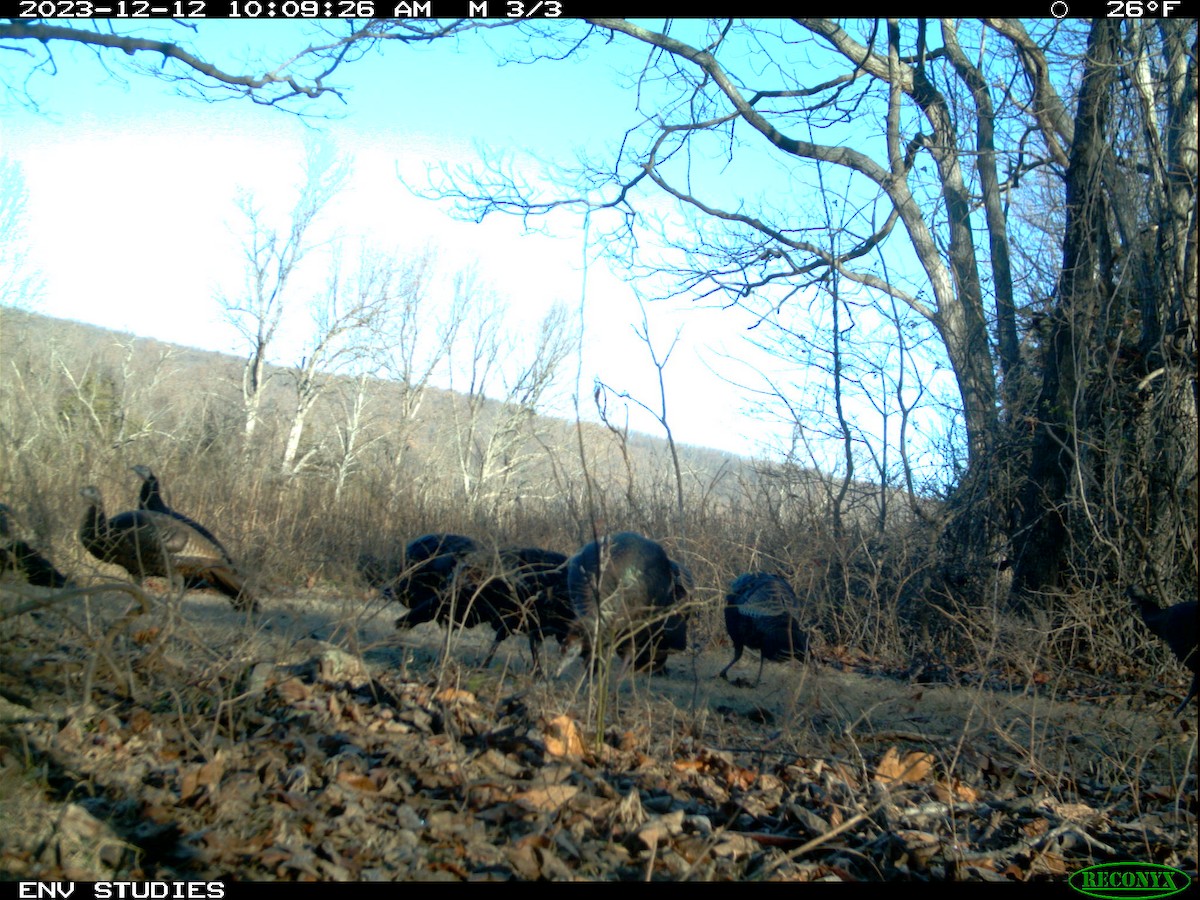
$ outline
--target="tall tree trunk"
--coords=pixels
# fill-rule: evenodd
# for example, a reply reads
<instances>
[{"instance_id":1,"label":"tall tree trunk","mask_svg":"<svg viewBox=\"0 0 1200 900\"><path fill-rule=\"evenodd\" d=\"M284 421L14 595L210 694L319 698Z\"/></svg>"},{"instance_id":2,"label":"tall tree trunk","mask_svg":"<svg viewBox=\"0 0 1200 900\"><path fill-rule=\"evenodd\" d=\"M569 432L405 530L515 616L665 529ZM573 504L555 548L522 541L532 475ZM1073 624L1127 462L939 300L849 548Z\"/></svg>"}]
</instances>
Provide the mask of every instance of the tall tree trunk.
<instances>
[{"instance_id":1,"label":"tall tree trunk","mask_svg":"<svg viewBox=\"0 0 1200 900\"><path fill-rule=\"evenodd\" d=\"M1110 270L1111 248L1108 241L1106 192L1103 171L1108 150L1105 127L1120 38L1120 24L1113 20L1098 20L1091 31L1066 180L1066 229L1056 308L1050 320L1043 355L1043 381L1036 408L1037 425L1028 476L1019 496L1014 587L1019 604L1031 592L1058 584L1068 557L1068 495L1072 479L1078 474L1080 435L1085 433L1089 411L1087 373L1079 371L1078 350L1092 342L1097 312L1113 293L1105 275Z\"/></svg>"}]
</instances>

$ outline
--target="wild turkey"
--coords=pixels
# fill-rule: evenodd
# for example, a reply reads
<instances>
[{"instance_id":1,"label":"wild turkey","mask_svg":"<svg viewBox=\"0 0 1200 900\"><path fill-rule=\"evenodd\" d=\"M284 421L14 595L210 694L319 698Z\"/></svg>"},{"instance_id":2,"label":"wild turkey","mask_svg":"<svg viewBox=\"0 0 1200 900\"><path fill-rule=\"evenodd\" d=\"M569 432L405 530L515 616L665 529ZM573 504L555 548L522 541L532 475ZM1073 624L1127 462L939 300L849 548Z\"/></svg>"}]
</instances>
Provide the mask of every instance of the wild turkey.
<instances>
[{"instance_id":1,"label":"wild turkey","mask_svg":"<svg viewBox=\"0 0 1200 900\"><path fill-rule=\"evenodd\" d=\"M678 582L673 573L670 559L659 544L633 532L622 532L588 543L568 561L568 584L576 622L560 673L575 656L585 653L595 662L597 645L622 656L639 669L648 667L655 672L662 671L670 651L686 649L686 621L683 614L673 610L677 593L686 590L681 571Z\"/></svg>"},{"instance_id":2,"label":"wild turkey","mask_svg":"<svg viewBox=\"0 0 1200 900\"><path fill-rule=\"evenodd\" d=\"M566 644L576 620L568 584L568 559L566 554L545 550L536 550L537 554L543 554L539 560L529 561L529 555L525 556L528 571L522 577L524 581L524 590L533 595L538 627L542 640L554 638L561 648Z\"/></svg>"},{"instance_id":3,"label":"wild turkey","mask_svg":"<svg viewBox=\"0 0 1200 900\"><path fill-rule=\"evenodd\" d=\"M725 603L724 614L727 630L734 645L734 659L718 674L728 681L727 673L740 659L746 646L760 651L760 665L754 687L760 682L765 660L805 659L808 649L808 637L798 622L799 601L789 583L780 576L762 572L742 574L733 580Z\"/></svg>"},{"instance_id":4,"label":"wild turkey","mask_svg":"<svg viewBox=\"0 0 1200 900\"><path fill-rule=\"evenodd\" d=\"M694 578L690 569L674 560L670 560L673 601L676 605L684 604L689 598L694 586Z\"/></svg>"},{"instance_id":5,"label":"wild turkey","mask_svg":"<svg viewBox=\"0 0 1200 900\"><path fill-rule=\"evenodd\" d=\"M100 491L94 486L85 486L80 493L89 504L80 528L79 539L89 553L101 561L121 565L139 584L147 576L202 580L228 596L235 608L259 611L258 603L220 547L186 522L167 514L150 510L134 510L122 512L110 518L106 516Z\"/></svg>"},{"instance_id":6,"label":"wild turkey","mask_svg":"<svg viewBox=\"0 0 1200 900\"><path fill-rule=\"evenodd\" d=\"M10 529L9 516L11 509L6 504L0 503L0 574L10 572L32 585L54 588L62 588L68 584L67 578L27 542L12 536Z\"/></svg>"},{"instance_id":7,"label":"wild turkey","mask_svg":"<svg viewBox=\"0 0 1200 900\"><path fill-rule=\"evenodd\" d=\"M686 604L694 587L694 580L690 569L674 560L670 560L673 605L682 611L670 613L662 623L661 635L655 647L653 663L651 668L653 672L663 672L669 653L687 651L687 611Z\"/></svg>"},{"instance_id":8,"label":"wild turkey","mask_svg":"<svg viewBox=\"0 0 1200 900\"><path fill-rule=\"evenodd\" d=\"M445 591L461 557L478 549L476 542L471 538L455 534L433 533L410 541L405 547L404 560L404 574L382 589L384 596L397 601L408 607L408 612L394 621L397 629L406 629L434 619L444 624L450 623L451 605L445 602ZM479 622L474 620L468 627Z\"/></svg>"},{"instance_id":9,"label":"wild turkey","mask_svg":"<svg viewBox=\"0 0 1200 900\"><path fill-rule=\"evenodd\" d=\"M232 563L232 557L218 539L204 526L187 516L175 510L167 505L162 495L161 484L150 468L139 464L131 467L131 471L135 472L142 480L138 498L138 509L165 514L185 523L217 547L227 562Z\"/></svg>"},{"instance_id":10,"label":"wild turkey","mask_svg":"<svg viewBox=\"0 0 1200 900\"><path fill-rule=\"evenodd\" d=\"M1194 673L1190 691L1175 711L1174 716L1180 715L1192 698L1197 696L1200 685L1200 653L1198 649L1198 601L1187 601L1165 608L1158 607L1148 596L1140 585L1133 585L1127 589L1127 594L1138 609L1147 628L1166 643L1178 659Z\"/></svg>"},{"instance_id":11,"label":"wild turkey","mask_svg":"<svg viewBox=\"0 0 1200 900\"><path fill-rule=\"evenodd\" d=\"M555 637L561 644L565 642L573 619L567 584L567 558L565 554L539 548L509 548L498 551L478 550L460 557L453 575L448 602L453 604L454 618L461 622L487 623L494 629L495 637L483 663L485 667L490 664L500 644L510 635L527 634L534 670L540 671L539 647L546 637Z\"/></svg>"}]
</instances>

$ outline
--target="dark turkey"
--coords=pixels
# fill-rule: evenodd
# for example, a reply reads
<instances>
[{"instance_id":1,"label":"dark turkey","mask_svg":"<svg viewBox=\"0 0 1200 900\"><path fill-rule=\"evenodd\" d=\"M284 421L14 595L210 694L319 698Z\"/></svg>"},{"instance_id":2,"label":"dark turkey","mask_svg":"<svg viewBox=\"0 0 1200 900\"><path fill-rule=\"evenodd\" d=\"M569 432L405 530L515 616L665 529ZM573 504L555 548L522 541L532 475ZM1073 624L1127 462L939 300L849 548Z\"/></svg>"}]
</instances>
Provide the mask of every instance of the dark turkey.
<instances>
[{"instance_id":1,"label":"dark turkey","mask_svg":"<svg viewBox=\"0 0 1200 900\"><path fill-rule=\"evenodd\" d=\"M406 629L434 619L443 624L455 623L469 627L479 624L478 620L467 622L452 620L452 604L447 602L447 590L460 558L480 548L472 538L454 534L433 533L410 541L405 548L403 574L382 589L384 595L408 607L408 612L395 620L395 628Z\"/></svg>"},{"instance_id":2,"label":"dark turkey","mask_svg":"<svg viewBox=\"0 0 1200 900\"><path fill-rule=\"evenodd\" d=\"M0 574L10 573L32 585L55 588L62 588L68 584L66 577L26 541L13 537L10 530L9 515L12 511L6 504L0 503Z\"/></svg>"},{"instance_id":3,"label":"dark turkey","mask_svg":"<svg viewBox=\"0 0 1200 900\"><path fill-rule=\"evenodd\" d=\"M747 573L734 578L726 599L724 613L727 630L734 645L734 659L718 674L727 680L727 671L739 661L746 647L760 651L760 664L755 686L760 682L764 660L780 661L788 659L804 660L808 651L808 636L799 623L799 601L789 583L782 577L767 573Z\"/></svg>"},{"instance_id":4,"label":"dark turkey","mask_svg":"<svg viewBox=\"0 0 1200 900\"><path fill-rule=\"evenodd\" d=\"M669 614L663 621L661 635L654 648L654 656L651 667L653 672L660 672L664 670L669 653L687 651L687 611L686 604L694 587L694 579L689 569L674 560L670 560L672 579L672 598L674 609L679 610Z\"/></svg>"},{"instance_id":5,"label":"dark turkey","mask_svg":"<svg viewBox=\"0 0 1200 900\"><path fill-rule=\"evenodd\" d=\"M598 649L607 656L620 655L639 669L648 668L656 672L663 671L669 652L686 649L686 620L682 611L676 609L675 600L687 590L682 570L675 576L670 558L658 543L632 532L622 532L588 543L568 561L568 586L576 620L570 644L570 651L559 671L574 657L584 653L595 662Z\"/></svg>"},{"instance_id":6,"label":"dark turkey","mask_svg":"<svg viewBox=\"0 0 1200 900\"><path fill-rule=\"evenodd\" d=\"M502 641L514 634L527 634L534 670L540 670L539 647L547 637L554 637L561 644L565 642L574 619L567 586L567 558L565 554L539 548L509 548L498 551L478 550L460 557L453 576L449 597L456 621L489 624L495 632L495 639L482 665L489 665Z\"/></svg>"},{"instance_id":7,"label":"dark turkey","mask_svg":"<svg viewBox=\"0 0 1200 900\"><path fill-rule=\"evenodd\" d=\"M1127 594L1138 609L1147 628L1167 644L1178 659L1194 673L1190 690L1175 712L1175 716L1180 715L1192 698L1197 696L1200 685L1200 653L1198 649L1198 602L1187 601L1163 609L1152 601L1140 585L1134 585L1127 589Z\"/></svg>"},{"instance_id":8,"label":"dark turkey","mask_svg":"<svg viewBox=\"0 0 1200 900\"><path fill-rule=\"evenodd\" d=\"M144 465L135 465L130 468L143 480L138 497L138 509L166 514L186 524L212 543L218 549L228 562L232 562L232 557L218 539L204 526L167 505L162 495L161 484L150 468Z\"/></svg>"},{"instance_id":9,"label":"dark turkey","mask_svg":"<svg viewBox=\"0 0 1200 900\"><path fill-rule=\"evenodd\" d=\"M686 603L694 587L694 578L690 569L674 560L670 560L673 600L675 605L680 605Z\"/></svg>"},{"instance_id":10,"label":"dark turkey","mask_svg":"<svg viewBox=\"0 0 1200 900\"><path fill-rule=\"evenodd\" d=\"M186 580L200 579L228 596L235 608L258 610L258 603L220 546L182 520L164 513L141 509L122 512L110 518L106 516L101 495L96 486L85 486L80 493L89 504L79 531L80 541L90 554L103 562L121 565L139 584L147 576Z\"/></svg>"}]
</instances>

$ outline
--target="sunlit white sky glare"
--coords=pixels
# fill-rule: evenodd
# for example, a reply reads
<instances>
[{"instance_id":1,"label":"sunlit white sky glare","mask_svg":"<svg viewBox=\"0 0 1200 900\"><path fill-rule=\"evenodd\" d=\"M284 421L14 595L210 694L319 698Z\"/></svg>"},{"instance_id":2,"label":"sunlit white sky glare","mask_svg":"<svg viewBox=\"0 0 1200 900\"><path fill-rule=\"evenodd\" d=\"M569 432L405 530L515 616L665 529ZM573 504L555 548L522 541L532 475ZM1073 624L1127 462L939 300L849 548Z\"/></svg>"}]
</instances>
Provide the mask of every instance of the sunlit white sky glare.
<instances>
[{"instance_id":1,"label":"sunlit white sky glare","mask_svg":"<svg viewBox=\"0 0 1200 900\"><path fill-rule=\"evenodd\" d=\"M35 310L160 339L244 355L237 333L222 317L217 297L237 291L244 278L240 244L246 229L234 203L239 190L251 190L259 204L281 216L291 207L302 172L305 142L317 133L353 159L353 176L325 226L404 253L434 247L443 279L476 263L480 275L511 308L508 324L515 332L530 331L552 303L584 304L584 343L577 390L582 414L591 418L593 377L657 407L658 387L648 353L633 331L641 316L632 289L585 239L582 216L557 213L547 224L553 235L526 234L519 219L496 214L479 224L452 219L447 205L413 196L397 175L421 184L429 164L477 166L482 154L569 161L583 147L594 155L615 144L638 115L619 52L551 65L501 66L480 40L453 45L390 46L339 71L347 103L328 98L300 108L316 114L304 119L242 100L209 103L177 96L168 85L147 76L109 77L91 52L54 46L57 75L37 76L30 84L37 111L8 99L0 109L0 155L20 162L28 197L30 262L45 282ZM677 440L747 455L770 455L786 444L789 428L748 413L754 398L722 378L759 387L754 373L769 364L742 340L753 320L745 311L704 309L683 298L649 304L651 337L661 353L681 331L666 372L668 415ZM299 44L303 23L205 21L193 40L202 52L236 69L239 58L268 58ZM302 289L295 290L291 328L272 362L297 363L307 320ZM576 370L572 361L559 407L544 411L570 417ZM632 407L632 427L661 436L653 420Z\"/></svg>"}]
</instances>

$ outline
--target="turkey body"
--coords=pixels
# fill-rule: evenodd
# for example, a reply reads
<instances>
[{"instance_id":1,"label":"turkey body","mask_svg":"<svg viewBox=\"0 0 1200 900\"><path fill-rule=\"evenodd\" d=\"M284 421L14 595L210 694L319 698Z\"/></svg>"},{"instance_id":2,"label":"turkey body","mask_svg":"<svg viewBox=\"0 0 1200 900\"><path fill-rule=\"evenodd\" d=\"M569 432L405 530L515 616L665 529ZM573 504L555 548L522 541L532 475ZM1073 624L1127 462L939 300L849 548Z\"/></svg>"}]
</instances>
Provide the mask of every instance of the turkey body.
<instances>
[{"instance_id":1,"label":"turkey body","mask_svg":"<svg viewBox=\"0 0 1200 900\"><path fill-rule=\"evenodd\" d=\"M1196 601L1187 601L1164 608L1157 606L1140 586L1134 585L1127 590L1128 595L1135 605L1148 629L1167 644L1179 661L1193 671L1193 679L1188 693L1175 712L1175 716L1180 715L1191 699L1195 697L1200 689L1200 653L1198 649L1198 625L1200 621L1200 608Z\"/></svg>"},{"instance_id":2,"label":"turkey body","mask_svg":"<svg viewBox=\"0 0 1200 900\"><path fill-rule=\"evenodd\" d=\"M67 586L68 580L54 565L26 541L12 536L9 521L10 508L5 504L0 503L0 573L9 572L24 580L31 585L54 588L61 588Z\"/></svg>"},{"instance_id":3,"label":"turkey body","mask_svg":"<svg viewBox=\"0 0 1200 900\"><path fill-rule=\"evenodd\" d=\"M746 647L760 651L760 664L755 686L761 681L764 660L804 659L808 651L808 636L798 622L799 601L789 583L778 575L760 572L743 574L733 580L725 602L724 616L728 633L734 645L734 658L719 674L727 680L727 673L740 659Z\"/></svg>"},{"instance_id":4,"label":"turkey body","mask_svg":"<svg viewBox=\"0 0 1200 900\"><path fill-rule=\"evenodd\" d=\"M384 595L408 607L408 612L395 620L395 628L406 629L425 622L436 620L443 624L455 623L469 627L479 623L478 619L468 622L454 620L454 605L448 601L447 590L459 561L462 557L479 549L475 541L467 536L445 533L432 533L412 540L405 546L403 574L383 588Z\"/></svg>"},{"instance_id":5,"label":"turkey body","mask_svg":"<svg viewBox=\"0 0 1200 900\"><path fill-rule=\"evenodd\" d=\"M453 575L450 599L459 622L486 623L494 629L495 637L483 665L489 665L502 641L513 634L525 634L528 638L534 669L540 670L539 647L547 637L554 637L561 644L565 642L574 618L567 587L567 555L540 548L508 548L497 551L477 550L460 557Z\"/></svg>"},{"instance_id":6,"label":"turkey body","mask_svg":"<svg viewBox=\"0 0 1200 900\"><path fill-rule=\"evenodd\" d=\"M589 543L570 559L568 565L568 587L576 621L573 631L574 642L594 660L599 653L620 655L636 667L662 672L669 652L686 649L686 618L675 607L676 596L687 591L681 569L676 576L665 550L657 543L635 532L621 532Z\"/></svg>"},{"instance_id":7,"label":"turkey body","mask_svg":"<svg viewBox=\"0 0 1200 900\"><path fill-rule=\"evenodd\" d=\"M149 467L142 465L135 465L130 468L143 480L138 497L138 509L165 514L182 522L197 532L214 546L228 562L232 563L232 557L219 540L204 526L187 516L168 506L163 498L160 481Z\"/></svg>"},{"instance_id":8,"label":"turkey body","mask_svg":"<svg viewBox=\"0 0 1200 900\"><path fill-rule=\"evenodd\" d=\"M107 518L99 489L87 485L80 493L89 503L79 533L81 543L91 555L104 562L120 565L139 583L147 576L201 580L228 596L235 608L258 610L258 603L220 546L187 523L167 514L143 509L126 511Z\"/></svg>"}]
</instances>

